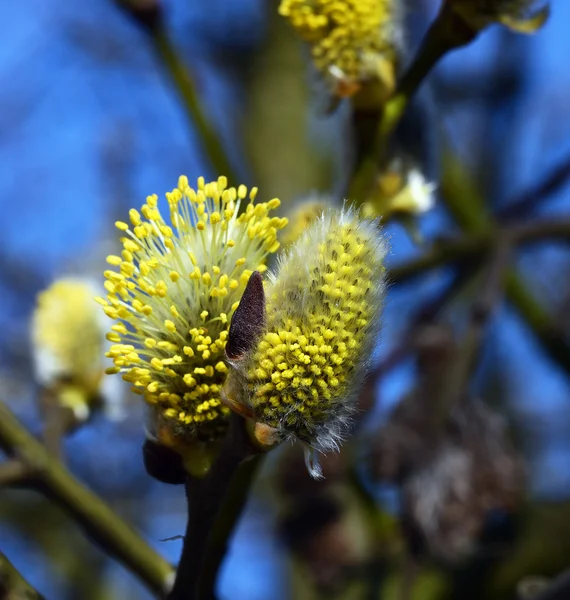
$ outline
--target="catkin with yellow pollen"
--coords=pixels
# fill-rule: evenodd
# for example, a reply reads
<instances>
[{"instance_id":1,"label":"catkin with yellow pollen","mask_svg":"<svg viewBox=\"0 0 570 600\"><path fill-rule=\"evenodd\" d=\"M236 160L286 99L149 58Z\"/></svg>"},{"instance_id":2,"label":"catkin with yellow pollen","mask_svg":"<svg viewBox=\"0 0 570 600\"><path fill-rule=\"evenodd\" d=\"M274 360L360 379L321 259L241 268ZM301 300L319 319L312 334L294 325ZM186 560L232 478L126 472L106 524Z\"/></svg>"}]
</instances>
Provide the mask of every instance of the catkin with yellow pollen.
<instances>
[{"instance_id":1,"label":"catkin with yellow pollen","mask_svg":"<svg viewBox=\"0 0 570 600\"><path fill-rule=\"evenodd\" d=\"M73 410L78 421L89 417L90 405L100 393L101 380L104 373L103 359L105 340L105 329L99 312L93 302L93 297L97 292L97 286L86 279L68 277L56 280L51 286L39 293L32 321L32 350L35 374L39 383L46 388L57 392L59 401Z\"/></svg>"},{"instance_id":2,"label":"catkin with yellow pollen","mask_svg":"<svg viewBox=\"0 0 570 600\"><path fill-rule=\"evenodd\" d=\"M394 79L393 67L398 53L397 48L400 32L398 4L393 0L282 0L278 12L287 19L302 39L309 43L314 64L320 73L335 86L333 90L338 96L351 96L359 90L362 83L380 79Z\"/></svg>"},{"instance_id":3,"label":"catkin with yellow pollen","mask_svg":"<svg viewBox=\"0 0 570 600\"><path fill-rule=\"evenodd\" d=\"M265 270L266 256L278 250L277 232L286 225L287 219L269 216L280 203L278 199L256 204L257 187L248 191L244 185L228 188L225 176L209 184L199 177L197 189L190 187L185 176L179 178L178 187L166 195L170 217L170 226L159 211L157 195L149 196L140 211L133 209L129 213L131 225L117 221L116 226L124 234L122 255L106 257L115 270L105 271L107 298L96 298L108 316L116 321L107 337L113 344L108 354L114 362L108 373L120 373L154 410L154 415L168 436L184 440L207 443L218 439L226 430L228 409L220 403L220 391L227 372L224 355L230 320L253 270Z\"/></svg>"},{"instance_id":4,"label":"catkin with yellow pollen","mask_svg":"<svg viewBox=\"0 0 570 600\"><path fill-rule=\"evenodd\" d=\"M328 210L302 236L280 260L278 271L266 284L266 312L255 343L244 354L234 357L224 392L228 403L272 432L273 442L293 437L318 450L336 449L345 431L380 328L380 318L385 292L385 242L375 220L362 219L354 210Z\"/></svg>"}]
</instances>

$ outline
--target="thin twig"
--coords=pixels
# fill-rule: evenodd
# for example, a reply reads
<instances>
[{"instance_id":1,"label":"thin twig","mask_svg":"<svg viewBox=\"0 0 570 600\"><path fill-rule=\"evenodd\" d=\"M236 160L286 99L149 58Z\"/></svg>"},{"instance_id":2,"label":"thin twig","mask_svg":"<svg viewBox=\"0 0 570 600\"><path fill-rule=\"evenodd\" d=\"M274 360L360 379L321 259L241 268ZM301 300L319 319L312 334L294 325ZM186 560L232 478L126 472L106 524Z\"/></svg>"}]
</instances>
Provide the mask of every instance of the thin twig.
<instances>
[{"instance_id":1,"label":"thin twig","mask_svg":"<svg viewBox=\"0 0 570 600\"><path fill-rule=\"evenodd\" d=\"M63 461L63 456L62 443L65 436L73 427L76 423L75 415L72 409L66 406L62 406L58 396L57 390L50 390L46 389L42 391L40 402L43 426L42 435L44 444L48 452L58 460Z\"/></svg>"},{"instance_id":2,"label":"thin twig","mask_svg":"<svg viewBox=\"0 0 570 600\"><path fill-rule=\"evenodd\" d=\"M27 482L30 474L30 471L23 461L16 458L11 458L0 465L0 487L12 486L18 484L22 484Z\"/></svg>"},{"instance_id":3,"label":"thin twig","mask_svg":"<svg viewBox=\"0 0 570 600\"><path fill-rule=\"evenodd\" d=\"M200 142L203 146L214 170L216 176L225 175L232 184L237 184L237 180L232 167L225 153L219 136L203 111L194 83L163 26L159 25L151 31L152 39L157 54L161 59L170 76L172 81L181 97L185 109L190 119L192 125L196 128Z\"/></svg>"},{"instance_id":4,"label":"thin twig","mask_svg":"<svg viewBox=\"0 0 570 600\"><path fill-rule=\"evenodd\" d=\"M167 600L209 600L213 597L213 590L209 590L208 595L203 595L201 579L203 571L208 573L208 583L213 586L215 579L212 566L208 565L208 561L213 560L217 568L222 560L219 554L220 540L216 540L216 552L209 554L209 546L219 513L226 496L232 496L236 479L236 473L244 461L253 457L258 452L253 447L245 430L245 422L238 414L232 413L230 420L230 428L219 456L208 475L202 480L189 477L186 486L188 505L188 520L181 557L172 591ZM232 528L225 528L228 536L231 532ZM234 524L239 515L235 515Z\"/></svg>"},{"instance_id":5,"label":"thin twig","mask_svg":"<svg viewBox=\"0 0 570 600\"><path fill-rule=\"evenodd\" d=\"M194 82L182 58L172 42L166 28L164 20L164 4L160 2L140 2L133 0L115 0L117 6L128 13L144 30L150 37L154 49L170 78L182 101L182 105L192 126L196 128L199 141L203 146L207 156L210 161L216 176L225 175L232 184L236 184L237 180L230 162L224 149L218 134L202 107Z\"/></svg>"},{"instance_id":6,"label":"thin twig","mask_svg":"<svg viewBox=\"0 0 570 600\"><path fill-rule=\"evenodd\" d=\"M570 375L570 343L564 331L537 299L517 273L512 269L507 275L507 297L524 321L541 344L545 353Z\"/></svg>"},{"instance_id":7,"label":"thin twig","mask_svg":"<svg viewBox=\"0 0 570 600\"><path fill-rule=\"evenodd\" d=\"M441 397L438 403L438 417L439 423L445 422L454 406L467 397L469 380L485 333L487 324L496 306L502 297L511 248L510 240L504 237L500 237L497 242L496 249L485 268L484 280L479 291L471 307L468 325L464 337L453 364L448 373L445 386Z\"/></svg>"},{"instance_id":8,"label":"thin twig","mask_svg":"<svg viewBox=\"0 0 570 600\"><path fill-rule=\"evenodd\" d=\"M464 166L451 151L449 147L444 145L444 169L441 188L441 198L452 216L465 232L475 235L489 235L490 230L495 236L497 232L497 224L486 210L484 200L480 195ZM506 291L507 297L541 343L545 352L563 368L566 373L570 373L570 344L549 314L530 292L521 277L515 269L510 269L507 274ZM532 223L518 226L519 231L514 233L513 242L538 241L540 232L548 232L544 239L557 236L562 233L555 221L551 221L549 226L542 230L533 228Z\"/></svg>"},{"instance_id":9,"label":"thin twig","mask_svg":"<svg viewBox=\"0 0 570 600\"><path fill-rule=\"evenodd\" d=\"M43 596L30 585L19 572L3 553L0 552L0 598L7 600L43 600Z\"/></svg>"},{"instance_id":10,"label":"thin twig","mask_svg":"<svg viewBox=\"0 0 570 600\"><path fill-rule=\"evenodd\" d=\"M563 186L567 184L570 177L570 158L566 158L563 162L556 167L541 181L535 186L530 189L525 191L519 196L507 202L504 207L496 211L495 215L498 220L503 223L523 217L528 217L545 199L559 191Z\"/></svg>"},{"instance_id":11,"label":"thin twig","mask_svg":"<svg viewBox=\"0 0 570 600\"><path fill-rule=\"evenodd\" d=\"M474 233L437 243L435 246L419 257L396 265L389 270L389 280L394 283L401 283L432 269L436 267L456 262L479 255L491 249L496 236L505 234L509 236L514 245L526 245L543 241L559 241L570 243L570 219L545 219L514 224L503 229L483 228Z\"/></svg>"},{"instance_id":12,"label":"thin twig","mask_svg":"<svg viewBox=\"0 0 570 600\"><path fill-rule=\"evenodd\" d=\"M379 162L383 157L391 135L399 124L412 98L423 81L437 63L450 51L468 43L475 37L476 33L472 30L444 3L440 12L429 28L411 64L401 79L393 96L386 102L377 125L374 138L367 153L356 167L348 192L348 197L358 202L364 202L367 193L372 187Z\"/></svg>"},{"instance_id":13,"label":"thin twig","mask_svg":"<svg viewBox=\"0 0 570 600\"><path fill-rule=\"evenodd\" d=\"M31 472L30 477L36 487L63 507L67 514L72 517L88 536L100 545L108 554L121 562L144 582L154 593L164 594L168 589L173 569L163 558L147 545L143 539L129 526L117 516L113 510L98 497L78 482L59 461L49 455L44 446L31 435L19 422L6 405L0 402L0 448L6 452L8 456L15 457L23 462Z\"/></svg>"}]
</instances>

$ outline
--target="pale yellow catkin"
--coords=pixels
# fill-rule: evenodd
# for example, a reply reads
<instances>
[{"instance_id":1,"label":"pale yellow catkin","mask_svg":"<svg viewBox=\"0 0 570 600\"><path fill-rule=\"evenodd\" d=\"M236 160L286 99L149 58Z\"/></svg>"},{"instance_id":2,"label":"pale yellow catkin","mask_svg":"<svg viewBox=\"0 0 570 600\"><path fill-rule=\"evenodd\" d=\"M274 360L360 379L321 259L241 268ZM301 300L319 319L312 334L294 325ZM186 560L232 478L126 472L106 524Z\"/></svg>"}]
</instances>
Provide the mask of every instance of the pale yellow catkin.
<instances>
[{"instance_id":1,"label":"pale yellow catkin","mask_svg":"<svg viewBox=\"0 0 570 600\"><path fill-rule=\"evenodd\" d=\"M108 354L115 364L107 373L120 373L155 411L160 422L182 439L206 442L218 439L225 433L229 410L220 402L220 391L227 372L224 355L230 320L253 270L264 271L266 256L278 250L277 232L286 225L287 219L269 215L280 204L278 199L256 204L257 188L228 187L225 176L209 184L200 178L196 189L190 187L186 177L180 177L177 188L166 194L171 224L166 223L159 209L157 196L149 196L140 211L132 209L129 214L131 223L117 222L116 226L123 234L121 256L109 256L106 261L114 268L105 272L107 297L97 299L106 314L116 322L107 337L113 344Z\"/></svg>"},{"instance_id":2,"label":"pale yellow catkin","mask_svg":"<svg viewBox=\"0 0 570 600\"><path fill-rule=\"evenodd\" d=\"M380 320L386 286L384 260L387 246L376 221L361 218L355 210L326 209L324 213L280 259L276 273L269 278L266 287L267 302L265 327L255 346L247 355L233 362L226 387L230 402L247 406L255 421L275 430L279 439L296 438L319 450L335 449L346 431L357 394L368 366L373 348L378 339Z\"/></svg>"}]
</instances>

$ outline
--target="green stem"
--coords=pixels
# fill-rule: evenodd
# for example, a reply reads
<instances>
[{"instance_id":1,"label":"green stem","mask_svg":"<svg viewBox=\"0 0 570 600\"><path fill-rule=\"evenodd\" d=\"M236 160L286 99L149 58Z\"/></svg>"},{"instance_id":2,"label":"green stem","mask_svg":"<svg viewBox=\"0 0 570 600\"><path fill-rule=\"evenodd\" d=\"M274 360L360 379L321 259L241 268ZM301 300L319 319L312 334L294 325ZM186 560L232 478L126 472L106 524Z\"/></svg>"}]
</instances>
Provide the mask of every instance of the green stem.
<instances>
[{"instance_id":1,"label":"green stem","mask_svg":"<svg viewBox=\"0 0 570 600\"><path fill-rule=\"evenodd\" d=\"M7 600L43 600L43 596L30 585L7 558L4 554L0 553L0 598Z\"/></svg>"},{"instance_id":2,"label":"green stem","mask_svg":"<svg viewBox=\"0 0 570 600\"><path fill-rule=\"evenodd\" d=\"M237 184L237 179L217 133L204 113L197 94L193 81L164 28L160 23L150 29L153 44L157 53L169 74L183 102L184 107L193 125L197 130L200 140L217 176L225 175L231 184Z\"/></svg>"},{"instance_id":3,"label":"green stem","mask_svg":"<svg viewBox=\"0 0 570 600\"><path fill-rule=\"evenodd\" d=\"M379 163L383 158L389 140L404 114L412 98L423 81L440 59L450 51L471 41L474 37L474 33L466 28L464 23L458 20L455 14L445 6L431 25L422 42L410 66L400 81L395 93L386 103L383 108L373 141L368 152L360 164L356 165L356 170L349 186L348 197L360 203L364 201L368 192L373 186Z\"/></svg>"},{"instance_id":4,"label":"green stem","mask_svg":"<svg viewBox=\"0 0 570 600\"><path fill-rule=\"evenodd\" d=\"M19 422L6 405L0 402L0 446L9 456L21 460L31 471L30 477L36 486L49 497L53 498L80 526L88 536L100 545L105 552L121 562L144 582L154 593L162 595L167 591L172 572L172 568L163 558L147 545L135 531L118 517L110 507L76 480L72 476L59 461L49 455L44 446L31 435Z\"/></svg>"}]
</instances>

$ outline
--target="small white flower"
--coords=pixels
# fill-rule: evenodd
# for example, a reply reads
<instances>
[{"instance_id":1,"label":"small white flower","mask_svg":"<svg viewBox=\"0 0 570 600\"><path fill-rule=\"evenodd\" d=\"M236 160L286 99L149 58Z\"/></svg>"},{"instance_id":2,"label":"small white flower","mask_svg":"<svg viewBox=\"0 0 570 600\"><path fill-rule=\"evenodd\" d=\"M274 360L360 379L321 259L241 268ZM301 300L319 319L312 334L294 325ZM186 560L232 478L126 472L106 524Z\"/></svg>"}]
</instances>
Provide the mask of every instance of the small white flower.
<instances>
[{"instance_id":1,"label":"small white flower","mask_svg":"<svg viewBox=\"0 0 570 600\"><path fill-rule=\"evenodd\" d=\"M393 201L393 205L396 209L399 203L398 199L402 196L402 205L407 207L407 212L419 214L424 213L433 208L435 204L435 193L437 186L435 183L427 181L422 172L417 169L411 169L407 176L407 186Z\"/></svg>"}]
</instances>

